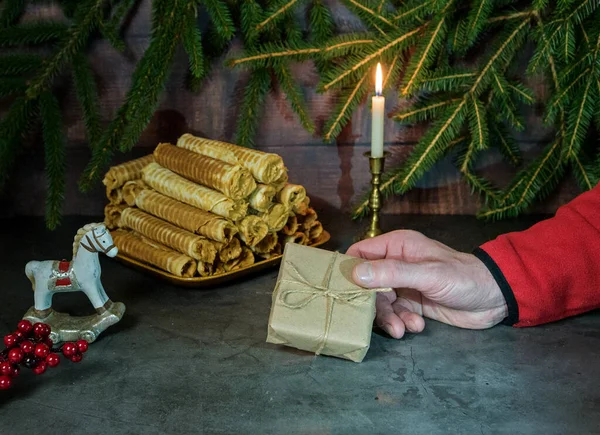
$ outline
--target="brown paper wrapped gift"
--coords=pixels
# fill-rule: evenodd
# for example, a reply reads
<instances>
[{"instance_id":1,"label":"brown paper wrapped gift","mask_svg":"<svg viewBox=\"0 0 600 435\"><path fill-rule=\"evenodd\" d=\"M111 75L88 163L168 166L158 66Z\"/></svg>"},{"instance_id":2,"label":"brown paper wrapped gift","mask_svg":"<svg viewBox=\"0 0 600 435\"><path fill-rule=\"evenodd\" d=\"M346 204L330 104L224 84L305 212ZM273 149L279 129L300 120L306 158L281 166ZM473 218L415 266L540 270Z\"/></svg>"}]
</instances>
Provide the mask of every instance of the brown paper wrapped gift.
<instances>
[{"instance_id":1,"label":"brown paper wrapped gift","mask_svg":"<svg viewBox=\"0 0 600 435\"><path fill-rule=\"evenodd\" d=\"M290 243L286 245L275 289L273 293L271 311L269 321L267 342L286 345L318 354L324 354L361 362L369 349L373 322L375 315L375 293L392 289L365 289L354 284L351 277L353 266L365 260L329 251Z\"/></svg>"}]
</instances>

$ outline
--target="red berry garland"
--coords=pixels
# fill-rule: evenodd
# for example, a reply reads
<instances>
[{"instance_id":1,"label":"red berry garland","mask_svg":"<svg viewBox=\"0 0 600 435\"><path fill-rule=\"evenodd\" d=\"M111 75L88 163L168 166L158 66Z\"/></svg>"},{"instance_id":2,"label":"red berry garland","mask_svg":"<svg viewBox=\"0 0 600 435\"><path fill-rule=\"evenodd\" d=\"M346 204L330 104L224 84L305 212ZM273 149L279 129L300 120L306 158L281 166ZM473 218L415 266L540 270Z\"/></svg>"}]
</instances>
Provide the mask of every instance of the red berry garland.
<instances>
[{"instance_id":1,"label":"red berry garland","mask_svg":"<svg viewBox=\"0 0 600 435\"><path fill-rule=\"evenodd\" d=\"M59 351L72 362L80 362L88 348L88 343L84 340L79 340L75 343L67 342L57 348L53 348L53 343L49 337L51 330L47 324L41 323L32 324L27 320L21 320L17 326L17 331L4 337L5 349L0 352L0 390L9 389L12 385L13 379L19 375L22 366L30 369L37 375L43 374L48 368L53 368L59 365L60 361Z\"/></svg>"}]
</instances>

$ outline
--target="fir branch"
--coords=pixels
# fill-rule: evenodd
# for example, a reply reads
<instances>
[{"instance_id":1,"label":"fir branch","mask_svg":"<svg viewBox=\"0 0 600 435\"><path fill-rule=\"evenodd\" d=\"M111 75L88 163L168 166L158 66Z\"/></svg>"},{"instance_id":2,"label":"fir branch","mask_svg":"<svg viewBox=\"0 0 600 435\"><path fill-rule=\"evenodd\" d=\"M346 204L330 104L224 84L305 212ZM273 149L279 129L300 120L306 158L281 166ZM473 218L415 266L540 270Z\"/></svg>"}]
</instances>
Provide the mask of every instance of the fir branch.
<instances>
[{"instance_id":1,"label":"fir branch","mask_svg":"<svg viewBox=\"0 0 600 435\"><path fill-rule=\"evenodd\" d=\"M201 79L205 73L203 48L202 45L201 34L197 26L196 19L196 12L195 8L190 8L187 14L187 20L181 35L184 48L188 56L189 62L189 68L190 72L195 79Z\"/></svg>"},{"instance_id":2,"label":"fir branch","mask_svg":"<svg viewBox=\"0 0 600 435\"><path fill-rule=\"evenodd\" d=\"M487 123L485 119L485 109L479 100L472 94L470 94L471 100L469 106L469 127L473 145L476 150L482 150L486 148L488 144L489 138Z\"/></svg>"},{"instance_id":3,"label":"fir branch","mask_svg":"<svg viewBox=\"0 0 600 435\"><path fill-rule=\"evenodd\" d=\"M401 171L391 175L388 173L384 174L384 179L381 185L380 184L380 189L385 196L390 194L393 186L397 181L401 174ZM357 219L363 217L369 210L369 195L365 195L361 203L356 207L351 219ZM451 141L448 145L448 150L450 150L454 147L463 142L466 138L464 135Z\"/></svg>"},{"instance_id":4,"label":"fir branch","mask_svg":"<svg viewBox=\"0 0 600 435\"><path fill-rule=\"evenodd\" d=\"M303 98L301 90L295 83L290 70L284 66L280 66L275 69L275 74L280 84L283 91L286 95L289 102L292 108L299 118L302 126L310 133L314 133L315 126L307 112L306 105Z\"/></svg>"},{"instance_id":5,"label":"fir branch","mask_svg":"<svg viewBox=\"0 0 600 435\"><path fill-rule=\"evenodd\" d=\"M490 122L490 136L492 145L496 146L507 162L513 166L519 166L523 160L518 146L502 124L497 122Z\"/></svg>"},{"instance_id":6,"label":"fir branch","mask_svg":"<svg viewBox=\"0 0 600 435\"><path fill-rule=\"evenodd\" d=\"M68 27L62 23L41 21L39 22L22 24L0 30L0 46L5 47L12 47L26 45L38 45L58 41L66 36Z\"/></svg>"},{"instance_id":7,"label":"fir branch","mask_svg":"<svg viewBox=\"0 0 600 435\"><path fill-rule=\"evenodd\" d=\"M586 135L592 119L598 97L595 91L596 87L591 85L594 83L593 76L589 76L585 87L578 97L578 102L568 114L567 133L567 137L570 138L566 150L566 155L570 157L577 153L581 147Z\"/></svg>"},{"instance_id":8,"label":"fir branch","mask_svg":"<svg viewBox=\"0 0 600 435\"><path fill-rule=\"evenodd\" d=\"M491 208L478 213L478 217L491 220L498 219L508 216L515 216L529 206L540 193L546 193L553 188L559 178L564 165L560 158L560 150L561 140L556 140L546 148L542 155L525 170L520 176L524 181L518 185L519 189L513 189L503 204L498 204Z\"/></svg>"},{"instance_id":9,"label":"fir branch","mask_svg":"<svg viewBox=\"0 0 600 435\"><path fill-rule=\"evenodd\" d=\"M32 53L13 53L11 54L7 54L0 56L0 76L14 76L25 75L29 73L36 72L42 67L43 59L40 55Z\"/></svg>"},{"instance_id":10,"label":"fir branch","mask_svg":"<svg viewBox=\"0 0 600 435\"><path fill-rule=\"evenodd\" d=\"M470 91L472 93L480 93L489 79L489 73L494 70L501 71L513 57L524 38L527 25L531 19L527 18L511 28L507 29L504 38L500 38L501 44L495 48L492 54L479 73Z\"/></svg>"},{"instance_id":11,"label":"fir branch","mask_svg":"<svg viewBox=\"0 0 600 435\"><path fill-rule=\"evenodd\" d=\"M399 9L397 15L394 16L394 19L397 23L402 21L406 22L412 19L422 18L424 16L429 12L428 8L432 5L433 1L416 1L411 3L409 2Z\"/></svg>"},{"instance_id":12,"label":"fir branch","mask_svg":"<svg viewBox=\"0 0 600 435\"><path fill-rule=\"evenodd\" d=\"M258 32L270 23L275 22L291 9L297 2L299 0L290 0L285 3L281 5L276 5L276 8L270 10L266 12L267 17L255 27Z\"/></svg>"},{"instance_id":13,"label":"fir branch","mask_svg":"<svg viewBox=\"0 0 600 435\"><path fill-rule=\"evenodd\" d=\"M438 53L443 47L443 41L446 34L445 17L441 17L437 25L433 24L431 32L426 35L417 52L413 57L408 67L406 75L408 78L405 85L402 89L402 94L406 96L412 92L418 84L418 80L424 75L424 70L428 68L433 62Z\"/></svg>"},{"instance_id":14,"label":"fir branch","mask_svg":"<svg viewBox=\"0 0 600 435\"><path fill-rule=\"evenodd\" d=\"M352 10L356 12L358 16L362 18L367 24L371 24L375 26L384 25L392 29L398 29L398 26L392 22L392 19L388 19L385 15L370 8L366 6L355 0L344 0L344 3Z\"/></svg>"},{"instance_id":15,"label":"fir branch","mask_svg":"<svg viewBox=\"0 0 600 435\"><path fill-rule=\"evenodd\" d=\"M595 185L592 180L594 179L593 172L590 168L586 168L582 163L578 155L573 153L571 156L572 167L575 174L575 177L580 187L584 190L591 190Z\"/></svg>"},{"instance_id":16,"label":"fir branch","mask_svg":"<svg viewBox=\"0 0 600 435\"><path fill-rule=\"evenodd\" d=\"M254 48L255 45L259 36L259 32L257 28L263 14L263 11L260 5L254 0L242 0L240 8L240 17L242 34L244 39L245 46L248 47Z\"/></svg>"},{"instance_id":17,"label":"fir branch","mask_svg":"<svg viewBox=\"0 0 600 435\"><path fill-rule=\"evenodd\" d=\"M405 123L413 123L426 121L439 115L447 107L461 100L461 98L450 98L446 99L428 98L422 98L420 102L416 104L414 108L407 109L406 111L398 113L393 116L393 119Z\"/></svg>"},{"instance_id":18,"label":"fir branch","mask_svg":"<svg viewBox=\"0 0 600 435\"><path fill-rule=\"evenodd\" d=\"M250 79L245 89L244 96L241 106L239 115L235 141L239 146L254 147L254 138L262 108L264 107L264 101L271 85L271 79L268 69L260 68L251 73Z\"/></svg>"},{"instance_id":19,"label":"fir branch","mask_svg":"<svg viewBox=\"0 0 600 435\"><path fill-rule=\"evenodd\" d=\"M341 82L345 78L379 57L387 51L407 43L413 37L421 31L422 27L418 28L408 32L399 32L401 34L393 33L390 38L386 38L376 46L373 52L357 61L347 65L342 66L342 70L333 72L336 76L322 86L322 90L326 91L335 85Z\"/></svg>"},{"instance_id":20,"label":"fir branch","mask_svg":"<svg viewBox=\"0 0 600 435\"><path fill-rule=\"evenodd\" d=\"M124 102L95 149L91 159L80 180L80 188L84 191L90 189L94 181L100 177L101 172L108 164L115 150L119 147L123 152L132 148L150 119L158 103L158 99L166 80L179 38L188 8L194 5L181 0L156 0L153 4L153 29L150 43L142 58L138 63L132 77L132 84Z\"/></svg>"},{"instance_id":21,"label":"fir branch","mask_svg":"<svg viewBox=\"0 0 600 435\"><path fill-rule=\"evenodd\" d=\"M532 11L524 11L520 12L517 12L511 13L504 15L495 16L488 19L487 22L491 24L496 22L503 21L511 20L525 17L529 17L533 15L535 13Z\"/></svg>"},{"instance_id":22,"label":"fir branch","mask_svg":"<svg viewBox=\"0 0 600 435\"><path fill-rule=\"evenodd\" d=\"M492 0L476 0L473 6L470 10L469 16L467 18L468 25L467 23L466 37L468 42L468 46L471 46L476 40L478 36L485 27L492 12L494 5Z\"/></svg>"},{"instance_id":23,"label":"fir branch","mask_svg":"<svg viewBox=\"0 0 600 435\"><path fill-rule=\"evenodd\" d=\"M435 162L440 157L449 149L449 145L457 134L463 122L465 107L467 102L466 96L462 100L447 112L448 116L442 119L427 132L417 145L407 160L402 171L402 174L393 187L396 192L401 194L413 187L416 182Z\"/></svg>"},{"instance_id":24,"label":"fir branch","mask_svg":"<svg viewBox=\"0 0 600 435\"><path fill-rule=\"evenodd\" d=\"M279 58L291 58L295 60L301 60L313 54L322 52L320 48L298 48L294 49L283 47L278 47L271 45L266 45L263 53L236 59L232 59L227 62L228 66L233 67L248 63L255 67L265 67L274 66L273 60Z\"/></svg>"},{"instance_id":25,"label":"fir branch","mask_svg":"<svg viewBox=\"0 0 600 435\"><path fill-rule=\"evenodd\" d=\"M73 80L77 98L81 107L84 123L86 130L86 136L90 146L93 150L96 147L101 135L100 112L99 110L100 106L96 82L94 77L93 72L85 55L79 54L75 59L73 66Z\"/></svg>"},{"instance_id":26,"label":"fir branch","mask_svg":"<svg viewBox=\"0 0 600 435\"><path fill-rule=\"evenodd\" d=\"M25 79L21 77L0 77L0 97L6 97L11 96L17 94L23 94L26 89L27 83Z\"/></svg>"},{"instance_id":27,"label":"fir branch","mask_svg":"<svg viewBox=\"0 0 600 435\"><path fill-rule=\"evenodd\" d=\"M474 78L477 73L459 70L455 68L451 69L438 68L433 73L426 74L421 83L421 89L434 92L447 92L459 90L471 85L473 76Z\"/></svg>"},{"instance_id":28,"label":"fir branch","mask_svg":"<svg viewBox=\"0 0 600 435\"><path fill-rule=\"evenodd\" d=\"M27 99L24 97L17 97L0 123L0 191L4 187L14 163L17 150L20 146L23 133L27 131L36 109L37 101Z\"/></svg>"},{"instance_id":29,"label":"fir branch","mask_svg":"<svg viewBox=\"0 0 600 435\"><path fill-rule=\"evenodd\" d=\"M116 50L121 51L125 50L125 44L120 34L123 24L130 12L135 6L139 0L121 0L114 9L112 15L108 21L103 21L101 24L101 30L103 35L111 44Z\"/></svg>"},{"instance_id":30,"label":"fir branch","mask_svg":"<svg viewBox=\"0 0 600 435\"><path fill-rule=\"evenodd\" d=\"M215 25L215 30L225 41L229 41L235 35L235 27L227 3L221 0L199 0L206 8L211 18Z\"/></svg>"},{"instance_id":31,"label":"fir branch","mask_svg":"<svg viewBox=\"0 0 600 435\"><path fill-rule=\"evenodd\" d=\"M27 96L33 99L40 95L50 84L53 79L69 61L70 63L74 57L86 44L91 33L98 25L102 17L106 0L88 0L81 4L77 12L73 23L69 30L67 37L56 53L49 59L41 73L32 82L27 92Z\"/></svg>"},{"instance_id":32,"label":"fir branch","mask_svg":"<svg viewBox=\"0 0 600 435\"><path fill-rule=\"evenodd\" d=\"M0 15L0 28L6 28L18 21L25 11L26 5L25 0L4 0L4 6Z\"/></svg>"},{"instance_id":33,"label":"fir branch","mask_svg":"<svg viewBox=\"0 0 600 435\"><path fill-rule=\"evenodd\" d=\"M324 43L330 39L333 35L335 25L333 19L329 10L323 2L322 0L313 0L311 4L309 18L311 25L311 34L313 42L320 44Z\"/></svg>"},{"instance_id":34,"label":"fir branch","mask_svg":"<svg viewBox=\"0 0 600 435\"><path fill-rule=\"evenodd\" d=\"M46 221L47 227L52 230L56 228L60 222L61 210L63 205L65 189L66 166L65 155L65 141L63 130L62 116L58 101L51 92L45 92L41 94L39 101L40 113L42 124L42 134L45 146L45 172L47 180Z\"/></svg>"},{"instance_id":35,"label":"fir branch","mask_svg":"<svg viewBox=\"0 0 600 435\"><path fill-rule=\"evenodd\" d=\"M342 93L340 102L334 111L332 116L325 126L324 140L328 142L329 141L340 133L343 127L351 117L353 111L358 105L367 92L366 81L368 74L364 74L362 78L358 81L354 87L349 90Z\"/></svg>"}]
</instances>

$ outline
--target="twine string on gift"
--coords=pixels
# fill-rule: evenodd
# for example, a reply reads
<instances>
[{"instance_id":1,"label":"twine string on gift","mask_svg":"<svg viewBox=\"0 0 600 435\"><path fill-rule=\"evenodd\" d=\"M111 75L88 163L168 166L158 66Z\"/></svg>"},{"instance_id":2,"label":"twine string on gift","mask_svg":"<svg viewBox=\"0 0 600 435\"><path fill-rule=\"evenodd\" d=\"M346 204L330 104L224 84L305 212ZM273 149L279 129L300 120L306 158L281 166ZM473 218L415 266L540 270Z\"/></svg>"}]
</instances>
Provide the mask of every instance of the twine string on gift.
<instances>
[{"instance_id":1,"label":"twine string on gift","mask_svg":"<svg viewBox=\"0 0 600 435\"><path fill-rule=\"evenodd\" d=\"M334 265L339 254L338 252L334 252L329 262L328 267L321 285L316 285L309 282L299 271L292 262L286 261L285 266L289 268L294 274L297 281L286 279L281 279L279 283L295 283L299 282L305 285L307 289L295 290L294 289L282 291L279 295L279 302L284 306L291 309L300 309L305 307L315 299L321 297L326 297L326 310L325 329L315 354L319 355L325 347L331 327L334 302L336 301L356 306L363 304L368 302L371 293L376 292L390 291L387 289L352 289L336 291L332 291L329 287L334 269ZM309 295L298 302L290 302L288 298L292 295L300 295Z\"/></svg>"}]
</instances>

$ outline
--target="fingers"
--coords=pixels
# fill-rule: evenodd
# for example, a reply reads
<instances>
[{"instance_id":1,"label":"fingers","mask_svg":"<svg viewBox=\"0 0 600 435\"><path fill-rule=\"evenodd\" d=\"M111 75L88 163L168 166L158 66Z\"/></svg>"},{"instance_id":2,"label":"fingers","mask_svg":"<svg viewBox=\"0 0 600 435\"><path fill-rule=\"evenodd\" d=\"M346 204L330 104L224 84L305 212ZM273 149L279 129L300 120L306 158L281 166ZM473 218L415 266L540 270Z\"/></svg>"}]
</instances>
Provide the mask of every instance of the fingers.
<instances>
[{"instance_id":1,"label":"fingers","mask_svg":"<svg viewBox=\"0 0 600 435\"><path fill-rule=\"evenodd\" d=\"M353 279L359 285L368 288L390 287L395 288L410 288L418 290L426 289L431 279L428 272L428 268L426 264L414 264L392 259L387 259L383 260L369 261L356 265L353 270Z\"/></svg>"},{"instance_id":2,"label":"fingers","mask_svg":"<svg viewBox=\"0 0 600 435\"><path fill-rule=\"evenodd\" d=\"M387 293L378 293L376 299L376 317L375 321L377 325L392 337L399 339L405 334L405 326L401 319L395 313ZM395 294L393 292L388 292Z\"/></svg>"},{"instance_id":3,"label":"fingers","mask_svg":"<svg viewBox=\"0 0 600 435\"><path fill-rule=\"evenodd\" d=\"M378 293L376 301L376 324L392 337L398 339L402 338L407 330L412 333L421 332L424 328L424 319L418 314L412 311L404 306L397 303L396 297L394 292L389 292L385 293Z\"/></svg>"}]
</instances>

